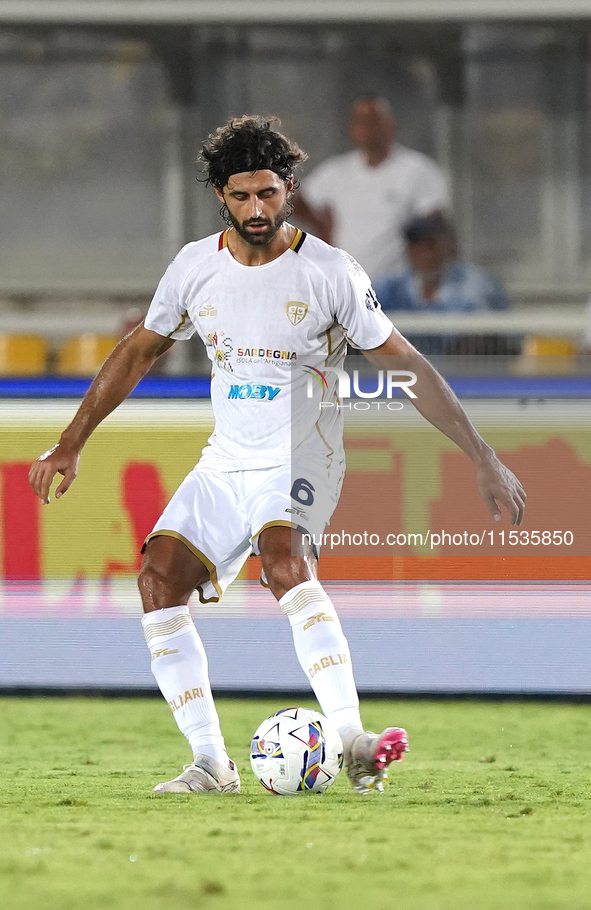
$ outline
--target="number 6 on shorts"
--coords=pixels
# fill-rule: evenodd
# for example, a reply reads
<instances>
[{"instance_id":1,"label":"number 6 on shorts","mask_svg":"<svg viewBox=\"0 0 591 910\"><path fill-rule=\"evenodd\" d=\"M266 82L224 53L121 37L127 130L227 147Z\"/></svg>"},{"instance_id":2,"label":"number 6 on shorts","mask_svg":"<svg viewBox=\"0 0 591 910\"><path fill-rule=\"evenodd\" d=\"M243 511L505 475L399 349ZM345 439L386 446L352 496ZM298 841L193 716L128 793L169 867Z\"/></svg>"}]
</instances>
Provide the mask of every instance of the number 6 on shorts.
<instances>
[{"instance_id":1,"label":"number 6 on shorts","mask_svg":"<svg viewBox=\"0 0 591 910\"><path fill-rule=\"evenodd\" d=\"M292 499L305 506L311 506L314 500L314 487L310 482L303 478L299 478L294 481L291 490L290 495Z\"/></svg>"}]
</instances>

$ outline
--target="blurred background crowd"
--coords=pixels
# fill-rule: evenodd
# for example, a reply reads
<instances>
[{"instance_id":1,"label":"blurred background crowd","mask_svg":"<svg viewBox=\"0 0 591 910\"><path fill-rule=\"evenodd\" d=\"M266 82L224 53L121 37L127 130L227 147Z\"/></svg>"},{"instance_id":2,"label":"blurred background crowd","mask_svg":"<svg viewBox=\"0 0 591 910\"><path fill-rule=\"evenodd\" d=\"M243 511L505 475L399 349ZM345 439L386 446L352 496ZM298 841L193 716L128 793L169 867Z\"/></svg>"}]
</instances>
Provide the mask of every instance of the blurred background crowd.
<instances>
[{"instance_id":1,"label":"blurred background crowd","mask_svg":"<svg viewBox=\"0 0 591 910\"><path fill-rule=\"evenodd\" d=\"M495 20L493 1L484 20L377 16L370 22L329 15L336 2L320 2L313 21L295 13L279 25L253 19L245 2L243 18L210 14L208 21L168 21L164 7L157 22L104 17L89 14L91 3L25 3L29 16L0 18L0 375L92 374L117 339L141 319L163 269L183 244L223 228L215 195L196 179L195 157L205 135L232 116L253 112L279 116L283 130L309 152L295 204L294 221L354 255L371 275L379 299L396 324L425 354L438 356L446 368L479 370L477 357L493 355L500 369L512 372L587 372L591 333L587 303L591 289L591 11L588 21L561 18ZM198 342L175 346L161 369L168 374L209 373Z\"/></svg>"}]
</instances>

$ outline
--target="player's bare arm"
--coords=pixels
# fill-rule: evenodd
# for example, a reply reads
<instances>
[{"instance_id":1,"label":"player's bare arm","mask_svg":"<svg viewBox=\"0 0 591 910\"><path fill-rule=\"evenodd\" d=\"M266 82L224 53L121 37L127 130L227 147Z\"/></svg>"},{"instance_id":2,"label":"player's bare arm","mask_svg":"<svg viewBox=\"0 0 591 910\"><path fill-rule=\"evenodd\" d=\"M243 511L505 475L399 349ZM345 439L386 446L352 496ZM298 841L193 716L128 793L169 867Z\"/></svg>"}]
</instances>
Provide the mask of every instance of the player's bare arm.
<instances>
[{"instance_id":1,"label":"player's bare arm","mask_svg":"<svg viewBox=\"0 0 591 910\"><path fill-rule=\"evenodd\" d=\"M452 440L470 457L477 469L477 482L479 490L492 516L498 521L501 517L499 505L503 505L507 510L513 525L521 525L524 513L526 494L519 480L497 457L494 451L479 435L451 388L434 368L397 330L393 329L392 333L385 343L379 347L364 353L377 368L386 370L390 369L409 370L417 374L416 398L410 399L415 407L429 422Z\"/></svg>"},{"instance_id":2,"label":"player's bare arm","mask_svg":"<svg viewBox=\"0 0 591 910\"><path fill-rule=\"evenodd\" d=\"M63 432L57 445L41 456L33 465L29 473L29 482L34 492L44 504L49 503L49 493L52 482L57 473L64 475L54 494L59 498L67 491L77 474L80 453L86 441L94 430L131 392L160 356L171 347L174 341L149 330L140 325L120 342L110 354L88 390L73 420Z\"/></svg>"}]
</instances>

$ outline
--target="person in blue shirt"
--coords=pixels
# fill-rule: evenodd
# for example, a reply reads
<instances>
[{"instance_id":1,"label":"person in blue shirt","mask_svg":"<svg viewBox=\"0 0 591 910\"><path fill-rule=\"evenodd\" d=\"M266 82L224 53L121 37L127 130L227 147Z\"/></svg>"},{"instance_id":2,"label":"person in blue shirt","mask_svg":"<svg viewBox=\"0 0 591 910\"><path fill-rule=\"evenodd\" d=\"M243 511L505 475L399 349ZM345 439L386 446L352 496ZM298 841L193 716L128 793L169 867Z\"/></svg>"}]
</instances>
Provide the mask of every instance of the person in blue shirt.
<instances>
[{"instance_id":1,"label":"person in blue shirt","mask_svg":"<svg viewBox=\"0 0 591 910\"><path fill-rule=\"evenodd\" d=\"M408 311L445 314L504 310L509 307L509 300L501 283L497 278L474 265L462 261L458 258L454 230L443 214L435 213L412 220L404 230L408 266L403 273L382 278L373 286L384 311ZM423 335L412 338L412 343L424 354L459 353L483 353L483 338L479 344L475 339L460 338L456 335ZM484 347L487 353L501 353L498 344L490 346L490 337Z\"/></svg>"}]
</instances>

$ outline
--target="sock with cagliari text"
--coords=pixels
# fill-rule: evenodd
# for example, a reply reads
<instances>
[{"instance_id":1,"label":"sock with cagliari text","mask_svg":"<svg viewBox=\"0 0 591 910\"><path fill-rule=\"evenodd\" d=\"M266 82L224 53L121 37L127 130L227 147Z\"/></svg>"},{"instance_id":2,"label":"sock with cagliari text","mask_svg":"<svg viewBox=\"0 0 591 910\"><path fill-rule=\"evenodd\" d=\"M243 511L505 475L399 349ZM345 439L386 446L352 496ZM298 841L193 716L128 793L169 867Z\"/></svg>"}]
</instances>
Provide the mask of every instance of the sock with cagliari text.
<instances>
[{"instance_id":1,"label":"sock with cagliari text","mask_svg":"<svg viewBox=\"0 0 591 910\"><path fill-rule=\"evenodd\" d=\"M202 753L226 765L228 759L209 683L207 657L187 606L178 606L146 613L142 618L144 633L152 658L151 669L161 691L172 711L177 725L188 741L194 755Z\"/></svg>"},{"instance_id":2,"label":"sock with cagliari text","mask_svg":"<svg viewBox=\"0 0 591 910\"><path fill-rule=\"evenodd\" d=\"M352 670L349 648L334 606L318 581L309 581L298 585L288 591L279 601L279 605L290 621L297 656L301 666L308 678L323 712L338 730L345 746L362 730L359 708L359 701Z\"/></svg>"}]
</instances>

